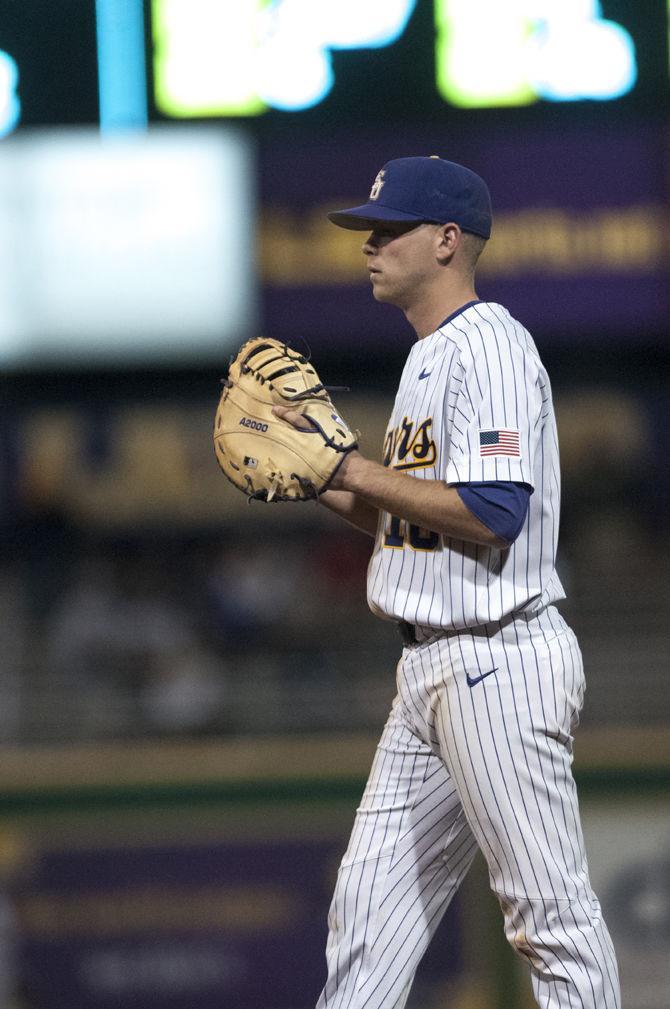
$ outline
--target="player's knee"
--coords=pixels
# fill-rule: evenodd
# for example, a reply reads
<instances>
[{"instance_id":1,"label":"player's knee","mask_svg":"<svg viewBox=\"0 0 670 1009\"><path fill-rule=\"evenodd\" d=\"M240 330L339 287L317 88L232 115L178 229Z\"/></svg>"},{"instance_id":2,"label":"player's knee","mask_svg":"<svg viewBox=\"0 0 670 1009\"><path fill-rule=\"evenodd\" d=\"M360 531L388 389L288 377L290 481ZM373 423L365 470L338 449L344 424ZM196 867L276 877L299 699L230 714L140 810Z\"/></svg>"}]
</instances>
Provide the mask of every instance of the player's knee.
<instances>
[{"instance_id":1,"label":"player's knee","mask_svg":"<svg viewBox=\"0 0 670 1009\"><path fill-rule=\"evenodd\" d=\"M601 910L597 899L590 889L585 889L566 898L514 896L497 894L504 917L506 938L515 952L530 963L539 974L547 973L556 978L556 964L563 959L566 947L574 946L573 938L578 938L577 945L581 945L581 938L599 925L601 918Z\"/></svg>"}]
</instances>

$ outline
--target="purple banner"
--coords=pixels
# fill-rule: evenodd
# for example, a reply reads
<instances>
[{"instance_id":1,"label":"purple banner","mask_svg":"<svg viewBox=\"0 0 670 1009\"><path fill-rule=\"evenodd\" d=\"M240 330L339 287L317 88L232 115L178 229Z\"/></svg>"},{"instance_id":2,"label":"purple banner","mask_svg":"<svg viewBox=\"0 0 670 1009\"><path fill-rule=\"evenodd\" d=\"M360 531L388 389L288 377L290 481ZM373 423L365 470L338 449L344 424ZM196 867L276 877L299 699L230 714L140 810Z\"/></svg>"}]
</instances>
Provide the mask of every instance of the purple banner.
<instances>
[{"instance_id":1,"label":"purple banner","mask_svg":"<svg viewBox=\"0 0 670 1009\"><path fill-rule=\"evenodd\" d=\"M414 336L399 310L374 303L360 250L365 233L343 235L326 220L325 211L363 202L380 166L392 157L435 153L470 166L488 181L494 204L494 233L478 269L479 297L502 303L540 338L569 342L609 339L637 342L666 329L670 300L670 257L667 244L668 148L665 130L653 125L631 128L621 127L559 131L529 127L514 133L498 131L456 134L433 125L420 133L337 134L324 141L292 139L261 147L261 233L265 332L276 337L308 336L313 346L409 345Z\"/></svg>"},{"instance_id":2,"label":"purple banner","mask_svg":"<svg viewBox=\"0 0 670 1009\"><path fill-rule=\"evenodd\" d=\"M312 1009L325 979L326 916L337 863L343 850L343 837L322 840L246 841L155 846L126 844L122 847L68 848L42 851L15 897L20 987L32 1009L204 1009ZM428 958L422 972L424 982L443 984L454 978L460 963L458 915L452 907L445 920L440 957Z\"/></svg>"}]
</instances>

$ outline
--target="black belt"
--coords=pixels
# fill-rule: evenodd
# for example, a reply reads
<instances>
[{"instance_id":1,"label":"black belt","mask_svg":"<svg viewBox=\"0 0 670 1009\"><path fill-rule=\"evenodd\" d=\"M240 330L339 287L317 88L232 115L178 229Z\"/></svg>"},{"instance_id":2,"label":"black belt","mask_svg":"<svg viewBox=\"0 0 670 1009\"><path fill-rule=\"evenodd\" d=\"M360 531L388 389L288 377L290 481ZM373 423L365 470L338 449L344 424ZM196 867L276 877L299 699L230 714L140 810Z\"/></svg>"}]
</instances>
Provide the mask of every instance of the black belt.
<instances>
[{"instance_id":1,"label":"black belt","mask_svg":"<svg viewBox=\"0 0 670 1009\"><path fill-rule=\"evenodd\" d=\"M418 643L416 633L415 625L409 623L403 620L398 622L397 625L400 635L404 644L407 646L413 645Z\"/></svg>"}]
</instances>

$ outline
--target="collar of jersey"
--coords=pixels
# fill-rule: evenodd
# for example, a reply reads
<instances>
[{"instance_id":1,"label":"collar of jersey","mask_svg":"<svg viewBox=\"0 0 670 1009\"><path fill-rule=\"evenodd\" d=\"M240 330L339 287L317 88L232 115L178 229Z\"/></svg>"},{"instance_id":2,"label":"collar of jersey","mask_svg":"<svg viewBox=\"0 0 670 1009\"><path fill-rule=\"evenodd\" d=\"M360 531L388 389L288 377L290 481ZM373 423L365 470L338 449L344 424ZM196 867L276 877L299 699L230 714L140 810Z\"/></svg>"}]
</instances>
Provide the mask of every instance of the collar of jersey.
<instances>
[{"instance_id":1,"label":"collar of jersey","mask_svg":"<svg viewBox=\"0 0 670 1009\"><path fill-rule=\"evenodd\" d=\"M441 329L467 310L472 306L484 303L483 299L477 299L467 302L451 314L437 327L436 331Z\"/></svg>"}]
</instances>

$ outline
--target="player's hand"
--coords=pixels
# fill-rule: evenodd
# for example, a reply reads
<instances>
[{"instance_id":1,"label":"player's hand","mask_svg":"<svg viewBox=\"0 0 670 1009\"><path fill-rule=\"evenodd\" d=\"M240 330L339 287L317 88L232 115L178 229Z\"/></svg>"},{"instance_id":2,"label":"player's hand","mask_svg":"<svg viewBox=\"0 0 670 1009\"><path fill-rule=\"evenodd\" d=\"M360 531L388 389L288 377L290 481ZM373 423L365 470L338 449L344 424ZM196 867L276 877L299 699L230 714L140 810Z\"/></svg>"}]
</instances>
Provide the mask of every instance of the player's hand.
<instances>
[{"instance_id":1,"label":"player's hand","mask_svg":"<svg viewBox=\"0 0 670 1009\"><path fill-rule=\"evenodd\" d=\"M310 422L299 411L280 405L272 406L272 411L276 416L290 424L298 430L307 431L315 430ZM332 478L328 486L329 490L347 489L347 475L349 468L352 464L351 457L355 456L362 458L357 450L353 450L344 458Z\"/></svg>"},{"instance_id":2,"label":"player's hand","mask_svg":"<svg viewBox=\"0 0 670 1009\"><path fill-rule=\"evenodd\" d=\"M298 411L291 408L279 405L272 406L272 413L276 416L286 421L298 430L308 431L313 430L311 423Z\"/></svg>"}]
</instances>

